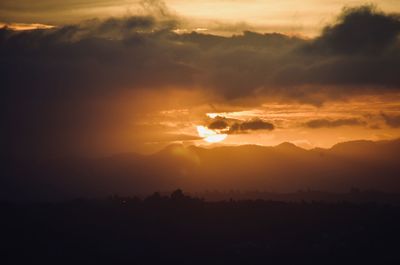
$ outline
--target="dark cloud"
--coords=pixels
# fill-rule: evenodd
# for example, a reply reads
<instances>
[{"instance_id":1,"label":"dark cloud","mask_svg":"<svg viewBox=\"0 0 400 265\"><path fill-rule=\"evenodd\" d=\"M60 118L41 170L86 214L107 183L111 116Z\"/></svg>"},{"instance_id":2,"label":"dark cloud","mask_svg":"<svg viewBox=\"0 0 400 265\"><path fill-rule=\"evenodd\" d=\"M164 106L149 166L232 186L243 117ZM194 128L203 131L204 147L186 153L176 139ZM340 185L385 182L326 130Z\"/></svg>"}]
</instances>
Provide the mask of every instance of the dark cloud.
<instances>
[{"instance_id":1,"label":"dark cloud","mask_svg":"<svg viewBox=\"0 0 400 265\"><path fill-rule=\"evenodd\" d=\"M311 120L306 123L305 124L306 127L313 128L333 128L343 126L360 126L365 125L365 122L361 120L354 118L349 118L347 119L337 119L333 120L329 119L317 119Z\"/></svg>"},{"instance_id":2,"label":"dark cloud","mask_svg":"<svg viewBox=\"0 0 400 265\"><path fill-rule=\"evenodd\" d=\"M206 126L210 129L214 130L218 130L223 133L232 134L237 134L248 133L249 131L266 130L272 130L276 127L272 123L265 121L261 119L257 118L251 120L243 121L236 119L230 119L220 116L216 116L218 117L213 118L211 122Z\"/></svg>"},{"instance_id":3,"label":"dark cloud","mask_svg":"<svg viewBox=\"0 0 400 265\"><path fill-rule=\"evenodd\" d=\"M301 46L293 55L298 56L291 64L287 64L278 71L275 81L279 84L293 85L335 86L331 89L325 90L317 87L317 90L326 92L331 97L356 93L361 93L372 90L376 93L391 89L398 89L400 82L400 76L395 73L400 66L399 46L400 20L399 14L388 14L378 11L374 6L360 6L362 7L344 9L335 24L325 27L321 35L312 41ZM308 93L315 92L315 87L310 87Z\"/></svg>"},{"instance_id":4,"label":"dark cloud","mask_svg":"<svg viewBox=\"0 0 400 265\"><path fill-rule=\"evenodd\" d=\"M218 118L214 119L207 127L210 129L214 129L215 131L215 129L219 130L226 129L229 125L227 121L226 122L224 118Z\"/></svg>"},{"instance_id":5,"label":"dark cloud","mask_svg":"<svg viewBox=\"0 0 400 265\"><path fill-rule=\"evenodd\" d=\"M384 120L387 125L393 128L399 128L400 126L400 115L390 115L383 113L381 113L382 116Z\"/></svg>"},{"instance_id":6,"label":"dark cloud","mask_svg":"<svg viewBox=\"0 0 400 265\"><path fill-rule=\"evenodd\" d=\"M255 119L251 120L242 122L236 122L231 125L228 131L229 134L233 134L246 133L250 131L267 130L272 130L275 128L273 124L262 120L260 119Z\"/></svg>"},{"instance_id":7,"label":"dark cloud","mask_svg":"<svg viewBox=\"0 0 400 265\"><path fill-rule=\"evenodd\" d=\"M240 129L243 130L273 130L274 128L273 124L270 123L262 120L260 119L254 119L254 120L243 122L240 125Z\"/></svg>"},{"instance_id":8,"label":"dark cloud","mask_svg":"<svg viewBox=\"0 0 400 265\"><path fill-rule=\"evenodd\" d=\"M379 54L385 52L386 48L394 45L400 31L400 18L398 14L387 14L380 12L375 6L367 5L354 8L345 8L342 14L340 15L336 24L325 27L321 36L316 39L309 47L311 52L319 52L351 55L358 54Z\"/></svg>"}]
</instances>

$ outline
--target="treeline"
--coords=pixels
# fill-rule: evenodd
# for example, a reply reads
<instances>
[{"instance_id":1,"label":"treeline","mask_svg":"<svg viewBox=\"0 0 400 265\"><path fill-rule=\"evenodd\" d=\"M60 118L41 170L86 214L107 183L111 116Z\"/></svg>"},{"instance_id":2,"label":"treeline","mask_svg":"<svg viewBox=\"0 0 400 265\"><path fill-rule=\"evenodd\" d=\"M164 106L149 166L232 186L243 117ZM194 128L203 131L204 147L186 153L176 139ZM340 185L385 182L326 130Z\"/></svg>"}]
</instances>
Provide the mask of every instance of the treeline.
<instances>
[{"instance_id":1,"label":"treeline","mask_svg":"<svg viewBox=\"0 0 400 265\"><path fill-rule=\"evenodd\" d=\"M0 232L2 236L2 264L169 264L173 263L178 264L399 264L400 260L398 252L400 233L400 206L383 203L322 202L312 201L288 202L265 200L228 200L212 202L186 195L179 189L167 195L156 193L145 198L113 196L103 199L79 199L67 202L22 204L4 203L0 204Z\"/></svg>"}]
</instances>

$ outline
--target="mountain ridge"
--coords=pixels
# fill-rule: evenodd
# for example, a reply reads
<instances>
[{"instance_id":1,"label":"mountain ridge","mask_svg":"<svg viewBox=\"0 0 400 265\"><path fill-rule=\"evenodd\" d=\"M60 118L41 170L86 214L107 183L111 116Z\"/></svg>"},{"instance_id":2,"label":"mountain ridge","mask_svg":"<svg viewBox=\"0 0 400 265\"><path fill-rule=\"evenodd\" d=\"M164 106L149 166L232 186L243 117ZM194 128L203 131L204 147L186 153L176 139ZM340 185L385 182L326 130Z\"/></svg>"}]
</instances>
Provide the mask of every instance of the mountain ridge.
<instances>
[{"instance_id":1,"label":"mountain ridge","mask_svg":"<svg viewBox=\"0 0 400 265\"><path fill-rule=\"evenodd\" d=\"M111 194L119 194L124 195L150 193L159 190L173 190L179 187L190 192L209 190L248 190L261 189L285 192L308 189L328 191L347 191L351 186L367 190L374 189L391 192L399 192L400 188L396 184L400 175L400 166L398 162L400 155L400 139L375 142L365 141L347 142L328 149L317 149L307 150L290 143L285 143L275 146L244 145L240 146L220 146L209 149L196 146L172 145L152 155L142 155L134 153L127 153L94 159L54 160L48 163L20 163L16 161L6 165L0 187L0 199L20 197L33 198L42 197L46 198L88 196L105 196Z\"/></svg>"}]
</instances>

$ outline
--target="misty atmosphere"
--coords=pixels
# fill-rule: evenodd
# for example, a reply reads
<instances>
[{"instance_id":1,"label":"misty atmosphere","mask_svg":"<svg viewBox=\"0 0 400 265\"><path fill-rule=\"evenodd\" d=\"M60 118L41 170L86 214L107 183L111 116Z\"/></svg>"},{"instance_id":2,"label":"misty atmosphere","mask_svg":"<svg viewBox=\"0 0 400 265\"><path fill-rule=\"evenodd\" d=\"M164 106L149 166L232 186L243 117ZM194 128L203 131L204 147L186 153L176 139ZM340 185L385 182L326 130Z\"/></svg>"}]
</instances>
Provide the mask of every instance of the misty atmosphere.
<instances>
[{"instance_id":1,"label":"misty atmosphere","mask_svg":"<svg viewBox=\"0 0 400 265\"><path fill-rule=\"evenodd\" d=\"M305 0L69 0L59 1L1 0L0 5L0 88L1 103L0 172L0 264L354 264L400 264L400 163L400 0L365 1Z\"/></svg>"},{"instance_id":2,"label":"misty atmosphere","mask_svg":"<svg viewBox=\"0 0 400 265\"><path fill-rule=\"evenodd\" d=\"M225 191L238 190L243 192L256 190L282 193L303 190L316 190L330 192L347 192L352 187L364 190L370 190L400 193L400 185L394 185L400 175L398 160L400 156L400 140L379 142L359 141L338 144L330 149L320 149L306 150L289 143L283 143L274 147L266 147L249 145L238 146L214 147L209 149L193 146L171 145L153 155L143 155L129 153L94 159L75 158L55 159L43 162L30 160L21 162L10 161L4 164L5 174L2 179L1 194L2 199L44 201L72 199L79 197L103 197L113 194L124 196L137 195L148 195L155 191L170 191L179 187L191 193L202 192L209 190Z\"/></svg>"}]
</instances>

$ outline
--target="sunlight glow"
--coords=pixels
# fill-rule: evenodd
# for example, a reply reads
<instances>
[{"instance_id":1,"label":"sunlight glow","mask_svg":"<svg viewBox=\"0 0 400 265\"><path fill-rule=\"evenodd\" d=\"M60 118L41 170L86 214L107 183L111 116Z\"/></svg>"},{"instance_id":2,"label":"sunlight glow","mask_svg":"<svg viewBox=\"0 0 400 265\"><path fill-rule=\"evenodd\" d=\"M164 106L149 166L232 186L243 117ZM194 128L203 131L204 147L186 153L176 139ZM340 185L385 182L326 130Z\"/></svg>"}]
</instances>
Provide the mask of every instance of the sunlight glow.
<instances>
[{"instance_id":1,"label":"sunlight glow","mask_svg":"<svg viewBox=\"0 0 400 265\"><path fill-rule=\"evenodd\" d=\"M215 143L220 142L227 138L227 134L220 134L213 130L211 130L203 126L196 126L198 133L199 136L202 137L204 141L211 143Z\"/></svg>"},{"instance_id":2,"label":"sunlight glow","mask_svg":"<svg viewBox=\"0 0 400 265\"><path fill-rule=\"evenodd\" d=\"M215 143L223 141L225 138L226 140L227 134L217 134L215 135L209 136L204 138L205 141L211 143Z\"/></svg>"}]
</instances>

